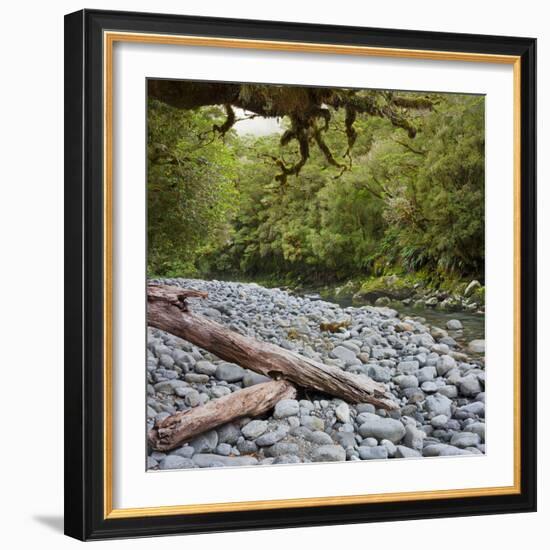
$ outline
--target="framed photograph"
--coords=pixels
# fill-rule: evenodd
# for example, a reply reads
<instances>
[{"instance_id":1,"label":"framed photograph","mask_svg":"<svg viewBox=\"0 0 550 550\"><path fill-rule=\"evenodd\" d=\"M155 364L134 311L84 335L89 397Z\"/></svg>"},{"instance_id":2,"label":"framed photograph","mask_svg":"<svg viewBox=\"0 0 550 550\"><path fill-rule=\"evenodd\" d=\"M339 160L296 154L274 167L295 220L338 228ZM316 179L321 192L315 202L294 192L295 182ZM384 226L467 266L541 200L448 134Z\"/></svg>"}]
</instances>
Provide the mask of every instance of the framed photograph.
<instances>
[{"instance_id":1,"label":"framed photograph","mask_svg":"<svg viewBox=\"0 0 550 550\"><path fill-rule=\"evenodd\" d=\"M82 540L535 511L536 505L535 39L86 10L65 17L65 534Z\"/></svg>"}]
</instances>

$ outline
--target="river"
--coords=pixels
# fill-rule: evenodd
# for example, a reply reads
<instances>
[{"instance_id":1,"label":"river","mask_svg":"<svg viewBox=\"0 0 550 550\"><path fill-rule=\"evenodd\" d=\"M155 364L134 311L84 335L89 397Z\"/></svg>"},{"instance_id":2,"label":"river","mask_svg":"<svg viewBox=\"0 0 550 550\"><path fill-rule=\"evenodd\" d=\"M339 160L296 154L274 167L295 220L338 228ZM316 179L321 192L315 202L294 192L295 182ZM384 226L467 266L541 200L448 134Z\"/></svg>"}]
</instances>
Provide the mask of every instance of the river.
<instances>
[{"instance_id":1,"label":"river","mask_svg":"<svg viewBox=\"0 0 550 550\"><path fill-rule=\"evenodd\" d=\"M424 319L427 324L439 327L445 329L447 321L454 319L460 320L464 328L461 334L460 333L452 334L453 337L462 344L464 344L476 339L485 339L485 315L481 314L464 311L451 312L430 308L424 308L420 309L406 306L398 302L392 303L390 307L398 311L401 317L419 317ZM299 291L295 291L294 294L313 299L320 299L337 304L344 308L352 306L357 307L363 305L370 305L367 303L362 304L352 299L352 295L340 295L336 296L331 293L327 295L320 296L316 290L310 289L302 289Z\"/></svg>"}]
</instances>

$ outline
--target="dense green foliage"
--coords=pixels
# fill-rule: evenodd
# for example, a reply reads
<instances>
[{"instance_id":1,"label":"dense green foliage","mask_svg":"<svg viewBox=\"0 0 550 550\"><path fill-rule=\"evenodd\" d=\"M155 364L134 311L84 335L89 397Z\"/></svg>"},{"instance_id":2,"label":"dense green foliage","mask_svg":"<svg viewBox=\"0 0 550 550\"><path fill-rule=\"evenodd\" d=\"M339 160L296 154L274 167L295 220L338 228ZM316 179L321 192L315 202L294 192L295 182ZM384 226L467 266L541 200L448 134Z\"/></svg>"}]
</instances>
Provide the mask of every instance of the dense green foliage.
<instances>
[{"instance_id":1,"label":"dense green foliage","mask_svg":"<svg viewBox=\"0 0 550 550\"><path fill-rule=\"evenodd\" d=\"M315 282L393 273L427 273L435 281L447 278L484 277L484 98L448 94L431 96L436 108L416 111L414 122L419 131L414 138L381 117L359 116L354 127L358 134L350 155L343 112L336 111L324 139L336 161L332 164L318 148L311 149L308 160L298 175L289 177L284 185L276 179L278 168L274 158L294 162L300 157L297 144L281 145L279 134L264 137L240 136L233 129L222 138L210 129L221 117L219 108L205 107L194 110L178 110L155 101L149 104L149 145L148 200L149 272L153 274L212 274L246 278L257 277Z\"/></svg>"},{"instance_id":2,"label":"dense green foliage","mask_svg":"<svg viewBox=\"0 0 550 550\"><path fill-rule=\"evenodd\" d=\"M148 112L148 171L147 202L148 270L150 274L175 275L182 273L196 273L197 262L213 243L223 242L228 220L233 212L232 207L236 196L235 159L233 152L212 133L212 125L220 119L220 110L216 108L205 108L194 112L173 109L155 100L150 100Z\"/></svg>"}]
</instances>

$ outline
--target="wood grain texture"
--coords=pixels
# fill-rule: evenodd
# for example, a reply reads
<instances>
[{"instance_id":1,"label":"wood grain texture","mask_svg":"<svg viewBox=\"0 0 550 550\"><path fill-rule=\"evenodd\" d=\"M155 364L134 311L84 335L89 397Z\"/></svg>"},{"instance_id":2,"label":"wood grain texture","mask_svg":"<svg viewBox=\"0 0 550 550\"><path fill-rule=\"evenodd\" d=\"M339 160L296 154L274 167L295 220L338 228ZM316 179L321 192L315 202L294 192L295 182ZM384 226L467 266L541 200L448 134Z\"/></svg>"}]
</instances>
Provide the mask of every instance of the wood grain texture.
<instances>
[{"instance_id":1,"label":"wood grain texture","mask_svg":"<svg viewBox=\"0 0 550 550\"><path fill-rule=\"evenodd\" d=\"M338 367L321 363L266 342L261 342L237 333L205 317L188 311L185 302L185 297L189 296L189 290L162 285L148 285L148 324L184 339L214 354L223 359L272 378L288 380L301 387L312 389L338 397L352 403L371 403L377 407L392 410L398 406L391 395L382 384L376 382L366 376L349 373Z\"/></svg>"},{"instance_id":2,"label":"wood grain texture","mask_svg":"<svg viewBox=\"0 0 550 550\"><path fill-rule=\"evenodd\" d=\"M296 395L296 388L289 382L282 380L278 380L258 384L211 401L204 405L174 414L164 419L149 431L149 444L158 451L168 451L195 437L200 434L239 418L246 416L254 417L267 412L274 407L277 402L283 399L293 399Z\"/></svg>"}]
</instances>

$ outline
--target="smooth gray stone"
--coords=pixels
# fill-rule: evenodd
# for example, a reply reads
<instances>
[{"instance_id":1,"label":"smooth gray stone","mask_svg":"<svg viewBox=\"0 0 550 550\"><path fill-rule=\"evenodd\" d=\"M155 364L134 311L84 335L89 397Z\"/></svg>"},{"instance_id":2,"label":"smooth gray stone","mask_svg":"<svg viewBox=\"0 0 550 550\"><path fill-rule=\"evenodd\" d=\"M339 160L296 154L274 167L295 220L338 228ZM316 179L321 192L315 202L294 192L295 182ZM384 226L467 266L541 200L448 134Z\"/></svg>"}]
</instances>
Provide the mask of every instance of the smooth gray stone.
<instances>
[{"instance_id":1,"label":"smooth gray stone","mask_svg":"<svg viewBox=\"0 0 550 550\"><path fill-rule=\"evenodd\" d=\"M448 355L441 355L438 359L436 365L437 372L439 376L443 376L452 369L456 366L456 360L452 356Z\"/></svg>"},{"instance_id":2,"label":"smooth gray stone","mask_svg":"<svg viewBox=\"0 0 550 550\"><path fill-rule=\"evenodd\" d=\"M431 425L435 428L442 428L446 425L448 421L448 417L442 414L436 416L431 419Z\"/></svg>"},{"instance_id":3,"label":"smooth gray stone","mask_svg":"<svg viewBox=\"0 0 550 550\"><path fill-rule=\"evenodd\" d=\"M404 437L403 442L405 446L418 451L422 451L424 439L426 437L425 433L414 426L410 424L406 426L406 432Z\"/></svg>"},{"instance_id":4,"label":"smooth gray stone","mask_svg":"<svg viewBox=\"0 0 550 550\"><path fill-rule=\"evenodd\" d=\"M162 354L159 359L159 364L163 367L169 369L171 369L174 365L175 362L171 355L166 354Z\"/></svg>"},{"instance_id":5,"label":"smooth gray stone","mask_svg":"<svg viewBox=\"0 0 550 550\"><path fill-rule=\"evenodd\" d=\"M194 439L189 442L189 445L193 447L196 453L209 452L214 451L218 443L218 433L214 430L212 430L200 435Z\"/></svg>"},{"instance_id":6,"label":"smooth gray stone","mask_svg":"<svg viewBox=\"0 0 550 550\"><path fill-rule=\"evenodd\" d=\"M389 382L391 379L391 371L388 367L384 367L379 365L372 365L368 367L368 376L374 380L378 382L385 383Z\"/></svg>"},{"instance_id":7,"label":"smooth gray stone","mask_svg":"<svg viewBox=\"0 0 550 550\"><path fill-rule=\"evenodd\" d=\"M437 375L437 371L435 367L431 366L427 366L420 369L417 376L419 383L422 384L425 382L431 382Z\"/></svg>"},{"instance_id":8,"label":"smooth gray stone","mask_svg":"<svg viewBox=\"0 0 550 550\"><path fill-rule=\"evenodd\" d=\"M439 387L438 392L442 395L451 399L456 398L458 394L458 391L455 385L445 385L445 386Z\"/></svg>"},{"instance_id":9,"label":"smooth gray stone","mask_svg":"<svg viewBox=\"0 0 550 550\"><path fill-rule=\"evenodd\" d=\"M315 416L311 416L301 416L300 419L301 425L313 431L323 431L325 427L325 423L323 419Z\"/></svg>"},{"instance_id":10,"label":"smooth gray stone","mask_svg":"<svg viewBox=\"0 0 550 550\"><path fill-rule=\"evenodd\" d=\"M480 354L484 354L485 352L485 340L483 339L475 339L477 340L472 340L468 345L468 351L472 353Z\"/></svg>"},{"instance_id":11,"label":"smooth gray stone","mask_svg":"<svg viewBox=\"0 0 550 550\"><path fill-rule=\"evenodd\" d=\"M420 451L403 445L399 445L396 447L395 458L412 458L421 457L422 455Z\"/></svg>"},{"instance_id":12,"label":"smooth gray stone","mask_svg":"<svg viewBox=\"0 0 550 550\"><path fill-rule=\"evenodd\" d=\"M287 454L289 455L282 455L277 457L273 460L272 464L276 465L279 464L295 464L300 463L303 461L298 457L299 456Z\"/></svg>"},{"instance_id":13,"label":"smooth gray stone","mask_svg":"<svg viewBox=\"0 0 550 550\"><path fill-rule=\"evenodd\" d=\"M328 433L321 431L316 431L314 432L310 432L310 434L306 436L306 439L312 443L321 445L326 444L333 444L333 440Z\"/></svg>"},{"instance_id":14,"label":"smooth gray stone","mask_svg":"<svg viewBox=\"0 0 550 550\"><path fill-rule=\"evenodd\" d=\"M413 375L419 372L419 362L415 360L409 361L403 361L397 364L397 371L402 374Z\"/></svg>"},{"instance_id":15,"label":"smooth gray stone","mask_svg":"<svg viewBox=\"0 0 550 550\"><path fill-rule=\"evenodd\" d=\"M198 361L195 366L194 369L196 373L210 376L214 376L218 367L212 363L208 361L202 360L204 361Z\"/></svg>"},{"instance_id":16,"label":"smooth gray stone","mask_svg":"<svg viewBox=\"0 0 550 550\"><path fill-rule=\"evenodd\" d=\"M209 376L204 374L200 374L194 373L190 372L192 373L187 373L184 377L186 382L198 384L205 384L209 382Z\"/></svg>"},{"instance_id":17,"label":"smooth gray stone","mask_svg":"<svg viewBox=\"0 0 550 550\"><path fill-rule=\"evenodd\" d=\"M342 402L337 406L335 410L335 414L338 420L343 423L345 424L350 422L350 409L346 402Z\"/></svg>"},{"instance_id":18,"label":"smooth gray stone","mask_svg":"<svg viewBox=\"0 0 550 550\"><path fill-rule=\"evenodd\" d=\"M342 346L336 346L330 353L330 357L344 361L344 363L354 361L357 359L356 355L353 351L346 347Z\"/></svg>"},{"instance_id":19,"label":"smooth gray stone","mask_svg":"<svg viewBox=\"0 0 550 550\"><path fill-rule=\"evenodd\" d=\"M297 444L293 443L283 442L282 441L274 444L274 445L264 448L264 452L265 456L270 457L277 457L285 455L297 455L299 452L299 448Z\"/></svg>"},{"instance_id":20,"label":"smooth gray stone","mask_svg":"<svg viewBox=\"0 0 550 550\"><path fill-rule=\"evenodd\" d=\"M289 429L285 426L278 426L275 430L265 433L256 439L255 442L259 447L269 446L274 444L284 438L288 433Z\"/></svg>"},{"instance_id":21,"label":"smooth gray stone","mask_svg":"<svg viewBox=\"0 0 550 550\"><path fill-rule=\"evenodd\" d=\"M257 452L258 451L258 447L254 441L247 440L243 438L243 440L238 442L237 444L237 448L241 454L252 454Z\"/></svg>"},{"instance_id":22,"label":"smooth gray stone","mask_svg":"<svg viewBox=\"0 0 550 550\"><path fill-rule=\"evenodd\" d=\"M242 382L244 387L249 387L258 384L270 381L271 378L251 371L247 371L243 378Z\"/></svg>"},{"instance_id":23,"label":"smooth gray stone","mask_svg":"<svg viewBox=\"0 0 550 550\"><path fill-rule=\"evenodd\" d=\"M241 430L233 423L229 423L217 428L218 438L219 443L227 443L233 446L237 442L241 434Z\"/></svg>"},{"instance_id":24,"label":"smooth gray stone","mask_svg":"<svg viewBox=\"0 0 550 550\"><path fill-rule=\"evenodd\" d=\"M486 428L485 423L481 422L475 422L467 426L467 430L470 432L476 433L480 438L480 442L485 442L485 434Z\"/></svg>"},{"instance_id":25,"label":"smooth gray stone","mask_svg":"<svg viewBox=\"0 0 550 550\"><path fill-rule=\"evenodd\" d=\"M231 454L232 450L231 446L227 443L219 443L216 448L215 453L224 456L228 456Z\"/></svg>"},{"instance_id":26,"label":"smooth gray stone","mask_svg":"<svg viewBox=\"0 0 550 550\"><path fill-rule=\"evenodd\" d=\"M315 448L312 453L312 460L315 462L322 462L345 461L346 457L345 449L339 445L322 445Z\"/></svg>"},{"instance_id":27,"label":"smooth gray stone","mask_svg":"<svg viewBox=\"0 0 550 550\"><path fill-rule=\"evenodd\" d=\"M458 408L458 411L472 415L483 417L485 416L485 403L478 401L473 402Z\"/></svg>"},{"instance_id":28,"label":"smooth gray stone","mask_svg":"<svg viewBox=\"0 0 550 550\"><path fill-rule=\"evenodd\" d=\"M291 399L283 399L276 404L274 409L273 416L276 419L281 419L286 418L292 416L298 415L299 411L299 404L297 400Z\"/></svg>"},{"instance_id":29,"label":"smooth gray stone","mask_svg":"<svg viewBox=\"0 0 550 550\"><path fill-rule=\"evenodd\" d=\"M245 369L237 365L226 362L218 364L215 375L218 380L223 380L231 383L241 381L246 373Z\"/></svg>"},{"instance_id":30,"label":"smooth gray stone","mask_svg":"<svg viewBox=\"0 0 550 550\"><path fill-rule=\"evenodd\" d=\"M435 416L440 415L444 415L448 417L452 417L451 411L451 407L452 401L448 398L440 393L436 393L427 397L425 403L425 407L427 411L431 413Z\"/></svg>"},{"instance_id":31,"label":"smooth gray stone","mask_svg":"<svg viewBox=\"0 0 550 550\"><path fill-rule=\"evenodd\" d=\"M195 462L191 459L187 458L177 455L171 455L166 456L160 463L158 467L162 470L179 469L195 468Z\"/></svg>"},{"instance_id":32,"label":"smooth gray stone","mask_svg":"<svg viewBox=\"0 0 550 550\"><path fill-rule=\"evenodd\" d=\"M225 456L209 454L196 454L192 459L196 466L201 468L212 467L220 467L249 466L258 464L258 460L254 457L250 456Z\"/></svg>"},{"instance_id":33,"label":"smooth gray stone","mask_svg":"<svg viewBox=\"0 0 550 550\"><path fill-rule=\"evenodd\" d=\"M191 458L195 452L194 448L188 445L183 446L171 452L170 454L181 456L185 458Z\"/></svg>"},{"instance_id":34,"label":"smooth gray stone","mask_svg":"<svg viewBox=\"0 0 550 550\"><path fill-rule=\"evenodd\" d=\"M399 375L394 378L394 382L398 384L401 389L418 388L419 383L417 378L413 375Z\"/></svg>"},{"instance_id":35,"label":"smooth gray stone","mask_svg":"<svg viewBox=\"0 0 550 550\"><path fill-rule=\"evenodd\" d=\"M477 445L481 442L480 437L477 433L469 432L468 431L456 433L452 436L450 443L454 446L461 448L472 447Z\"/></svg>"},{"instance_id":36,"label":"smooth gray stone","mask_svg":"<svg viewBox=\"0 0 550 550\"><path fill-rule=\"evenodd\" d=\"M196 407L200 402L200 396L199 392L195 390L190 390L192 391L187 392L184 398L184 401L187 406L192 407Z\"/></svg>"},{"instance_id":37,"label":"smooth gray stone","mask_svg":"<svg viewBox=\"0 0 550 550\"><path fill-rule=\"evenodd\" d=\"M252 420L241 429L242 434L249 439L255 439L259 437L267 431L268 425L268 421L258 420Z\"/></svg>"},{"instance_id":38,"label":"smooth gray stone","mask_svg":"<svg viewBox=\"0 0 550 550\"><path fill-rule=\"evenodd\" d=\"M399 442L405 434L405 428L400 421L389 418L383 418L375 414L365 413L360 414L362 418L362 422L359 428L359 434L363 437L373 437L378 440L387 439L395 443Z\"/></svg>"},{"instance_id":39,"label":"smooth gray stone","mask_svg":"<svg viewBox=\"0 0 550 550\"><path fill-rule=\"evenodd\" d=\"M482 387L477 377L473 374L468 374L459 381L458 388L461 394L465 396L474 396L481 392Z\"/></svg>"},{"instance_id":40,"label":"smooth gray stone","mask_svg":"<svg viewBox=\"0 0 550 550\"><path fill-rule=\"evenodd\" d=\"M363 460L388 459L388 449L384 446L378 446L374 447L366 446L360 446L358 449L359 457Z\"/></svg>"},{"instance_id":41,"label":"smooth gray stone","mask_svg":"<svg viewBox=\"0 0 550 550\"><path fill-rule=\"evenodd\" d=\"M356 437L354 433L346 432L337 432L334 436L334 441L346 449L350 448L354 448L357 444Z\"/></svg>"},{"instance_id":42,"label":"smooth gray stone","mask_svg":"<svg viewBox=\"0 0 550 550\"><path fill-rule=\"evenodd\" d=\"M439 444L432 444L424 448L422 453L424 457L444 456L466 455L470 454L469 452L447 444L437 443Z\"/></svg>"},{"instance_id":43,"label":"smooth gray stone","mask_svg":"<svg viewBox=\"0 0 550 550\"><path fill-rule=\"evenodd\" d=\"M438 385L432 381L427 381L422 383L421 388L423 392L428 393L434 393L438 391Z\"/></svg>"}]
</instances>

